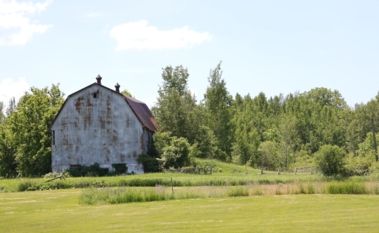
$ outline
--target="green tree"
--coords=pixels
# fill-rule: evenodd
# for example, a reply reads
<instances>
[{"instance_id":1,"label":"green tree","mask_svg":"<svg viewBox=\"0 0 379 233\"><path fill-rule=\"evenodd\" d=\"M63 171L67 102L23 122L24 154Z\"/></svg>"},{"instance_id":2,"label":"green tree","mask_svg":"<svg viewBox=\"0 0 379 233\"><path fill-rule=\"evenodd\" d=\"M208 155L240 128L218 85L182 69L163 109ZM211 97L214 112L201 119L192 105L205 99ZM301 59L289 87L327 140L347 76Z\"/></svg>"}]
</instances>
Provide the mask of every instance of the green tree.
<instances>
[{"instance_id":1,"label":"green tree","mask_svg":"<svg viewBox=\"0 0 379 233\"><path fill-rule=\"evenodd\" d=\"M4 106L3 102L0 101L0 124L2 124L4 122L5 118L4 111L3 113L4 109Z\"/></svg>"},{"instance_id":2,"label":"green tree","mask_svg":"<svg viewBox=\"0 0 379 233\"><path fill-rule=\"evenodd\" d=\"M217 140L218 147L225 153L228 155L227 160L230 160L230 155L232 147L232 133L233 131L231 121L231 110L232 98L228 92L226 87L226 83L222 78L221 62L216 67L216 68L210 71L209 81L209 85L206 91L204 102L207 114L207 125L213 132Z\"/></svg>"},{"instance_id":3,"label":"green tree","mask_svg":"<svg viewBox=\"0 0 379 233\"><path fill-rule=\"evenodd\" d=\"M9 117L9 128L14 139L14 145L16 149L16 154L17 170L20 175L25 176L35 176L42 175L50 171L51 171L51 142L50 125L56 113L57 113L63 102L63 95L57 85L53 85L50 89L46 88L40 89L32 87L30 93L25 93L18 103L15 111L13 111Z\"/></svg>"},{"instance_id":4,"label":"green tree","mask_svg":"<svg viewBox=\"0 0 379 233\"><path fill-rule=\"evenodd\" d=\"M126 89L125 89L120 93L123 94L125 96L129 97L133 97L131 93Z\"/></svg>"},{"instance_id":5,"label":"green tree","mask_svg":"<svg viewBox=\"0 0 379 233\"><path fill-rule=\"evenodd\" d=\"M197 151L196 157L205 158L212 158L221 159L218 157L220 154L218 150L217 141L217 140L212 130L211 130L206 126L202 125L199 129L199 132L196 138L195 143Z\"/></svg>"},{"instance_id":6,"label":"green tree","mask_svg":"<svg viewBox=\"0 0 379 233\"><path fill-rule=\"evenodd\" d=\"M188 139L192 143L194 143L198 129L199 124L197 115L196 114L196 100L190 93L187 87L188 73L187 69L181 66L174 67L168 66L162 72L163 83L158 92L159 95L157 103L153 110L155 116L161 131L165 131L170 132L172 136L183 137Z\"/></svg>"},{"instance_id":7,"label":"green tree","mask_svg":"<svg viewBox=\"0 0 379 233\"><path fill-rule=\"evenodd\" d=\"M270 141L265 141L260 144L258 149L259 153L260 167L263 168L273 170L284 167L283 159L281 157L279 145L278 143Z\"/></svg>"},{"instance_id":8,"label":"green tree","mask_svg":"<svg viewBox=\"0 0 379 233\"><path fill-rule=\"evenodd\" d=\"M7 126L6 122L2 123L0 123L0 176L9 178L11 177L15 177L17 174L16 167L17 163L16 162L15 155L16 149L15 149L13 136L8 127Z\"/></svg>"},{"instance_id":9,"label":"green tree","mask_svg":"<svg viewBox=\"0 0 379 233\"><path fill-rule=\"evenodd\" d=\"M374 100L370 101L367 105L367 113L366 111L368 121L367 123L369 126L372 136L372 148L374 152L375 160L378 161L379 159L378 150L377 139L376 134L379 127L379 95L377 95L377 96Z\"/></svg>"},{"instance_id":10,"label":"green tree","mask_svg":"<svg viewBox=\"0 0 379 233\"><path fill-rule=\"evenodd\" d=\"M296 128L297 124L297 119L293 116L289 114L283 116L282 117L279 123L280 141L279 145L280 143L279 149L280 147L280 152L283 156L284 160L282 163L287 170L288 168L294 153L297 145L299 144L298 139L299 141L298 133Z\"/></svg>"},{"instance_id":11,"label":"green tree","mask_svg":"<svg viewBox=\"0 0 379 233\"><path fill-rule=\"evenodd\" d=\"M339 147L335 145L323 145L320 149L316 154L318 166L321 172L326 176L331 176L344 175L345 171L345 165L344 160L345 154L344 150Z\"/></svg>"},{"instance_id":12,"label":"green tree","mask_svg":"<svg viewBox=\"0 0 379 233\"><path fill-rule=\"evenodd\" d=\"M16 106L16 101L14 97L12 97L9 102L8 106L6 110L6 114L7 116L11 115L11 113L15 110Z\"/></svg>"}]
</instances>

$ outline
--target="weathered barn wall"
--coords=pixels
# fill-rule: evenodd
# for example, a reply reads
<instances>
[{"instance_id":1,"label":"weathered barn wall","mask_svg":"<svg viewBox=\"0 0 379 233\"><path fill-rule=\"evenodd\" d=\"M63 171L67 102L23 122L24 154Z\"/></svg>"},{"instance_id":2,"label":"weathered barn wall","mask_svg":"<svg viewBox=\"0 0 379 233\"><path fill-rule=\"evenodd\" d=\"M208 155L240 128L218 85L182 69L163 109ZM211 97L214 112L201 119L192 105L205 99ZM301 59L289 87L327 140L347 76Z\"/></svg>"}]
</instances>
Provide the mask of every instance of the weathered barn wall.
<instances>
[{"instance_id":1,"label":"weathered barn wall","mask_svg":"<svg viewBox=\"0 0 379 233\"><path fill-rule=\"evenodd\" d=\"M52 127L54 135L54 141L52 147L52 170L55 172L61 172L67 169L72 165L91 165L95 163L99 163L101 167L106 167L112 170L112 164L117 163L126 163L128 167L129 172L139 173L143 172L142 166L137 162L138 155L147 151L148 141L148 137L140 122L123 97L119 94L105 88L99 85L94 85L80 91L68 98L65 105L62 109L55 121Z\"/></svg>"}]
</instances>

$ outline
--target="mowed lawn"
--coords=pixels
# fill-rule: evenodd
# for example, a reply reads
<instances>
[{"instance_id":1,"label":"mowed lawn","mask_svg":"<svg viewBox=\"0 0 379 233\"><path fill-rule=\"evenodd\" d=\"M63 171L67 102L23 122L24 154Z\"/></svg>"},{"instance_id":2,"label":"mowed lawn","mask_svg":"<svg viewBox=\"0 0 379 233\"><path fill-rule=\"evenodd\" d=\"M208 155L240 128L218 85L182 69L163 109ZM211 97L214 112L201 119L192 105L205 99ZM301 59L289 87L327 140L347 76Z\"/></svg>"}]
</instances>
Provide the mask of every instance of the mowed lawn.
<instances>
[{"instance_id":1,"label":"mowed lawn","mask_svg":"<svg viewBox=\"0 0 379 233\"><path fill-rule=\"evenodd\" d=\"M71 190L63 190L9 193L0 193L0 232L8 233L15 232L234 232L379 232L379 196L375 195L288 195L223 198L195 199L112 205L103 205L91 206L79 204L78 200L81 190L75 189Z\"/></svg>"}]
</instances>

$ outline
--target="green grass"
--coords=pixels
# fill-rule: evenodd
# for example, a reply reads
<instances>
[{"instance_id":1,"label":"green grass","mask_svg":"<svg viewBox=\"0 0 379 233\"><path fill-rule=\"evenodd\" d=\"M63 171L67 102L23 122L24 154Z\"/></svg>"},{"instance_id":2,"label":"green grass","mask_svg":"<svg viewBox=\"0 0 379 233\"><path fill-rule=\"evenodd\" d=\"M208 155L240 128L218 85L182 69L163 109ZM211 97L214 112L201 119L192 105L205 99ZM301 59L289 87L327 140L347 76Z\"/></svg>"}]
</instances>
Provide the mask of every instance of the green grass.
<instances>
[{"instance_id":1,"label":"green grass","mask_svg":"<svg viewBox=\"0 0 379 233\"><path fill-rule=\"evenodd\" d=\"M351 182L330 182L332 183L328 184L327 191L329 194L369 194L369 190L366 187L364 183L353 182L349 181Z\"/></svg>"},{"instance_id":2,"label":"green grass","mask_svg":"<svg viewBox=\"0 0 379 233\"><path fill-rule=\"evenodd\" d=\"M89 205L102 204L117 204L137 202L143 202L162 201L201 198L209 198L232 197L249 196L250 194L249 188L244 186L215 187L205 186L200 187L181 187L177 188L155 187L139 187L117 188L111 188L85 189L80 196L80 203Z\"/></svg>"},{"instance_id":3,"label":"green grass","mask_svg":"<svg viewBox=\"0 0 379 233\"><path fill-rule=\"evenodd\" d=\"M155 173L136 175L120 176L98 177L88 177L68 178L61 180L56 180L48 182L49 179L39 178L0 179L0 192L34 191L37 190L63 189L82 188L119 187L138 187L175 186L179 187L190 186L235 186L264 184L268 185L273 184L313 183L330 181L329 179L317 174L307 174L281 173L265 171L264 174L260 174L260 170L254 169L250 167L220 162L220 161L205 159L197 159L196 162L199 166L213 167L216 172L207 175L176 173ZM357 182L375 182L379 181L379 175L375 173L369 176L348 178L348 181ZM303 187L303 193L313 193L311 185L310 187Z\"/></svg>"},{"instance_id":4,"label":"green grass","mask_svg":"<svg viewBox=\"0 0 379 233\"><path fill-rule=\"evenodd\" d=\"M213 166L217 172L207 175L176 173L156 173L136 175L105 177L89 177L69 178L47 182L48 179L40 178L1 179L0 180L0 192L33 191L37 190L62 189L96 187L124 187L131 186L135 187L148 186L153 187L157 185L169 186L173 185L178 186L235 186L253 184L267 184L290 183L302 181L319 181L325 179L319 175L284 173L279 175L275 172L270 172L266 171L262 176L259 170L249 167L226 163L214 160L196 159L197 163L201 166Z\"/></svg>"},{"instance_id":5,"label":"green grass","mask_svg":"<svg viewBox=\"0 0 379 233\"><path fill-rule=\"evenodd\" d=\"M134 203L115 205L98 205L92 206L80 204L78 200L81 193L81 190L54 190L45 191L10 193L0 193L0 231L9 233L18 232L111 232L290 232L347 232L378 232L379 226L379 196L373 195L289 195L196 199L178 200L158 202Z\"/></svg>"},{"instance_id":6,"label":"green grass","mask_svg":"<svg viewBox=\"0 0 379 233\"><path fill-rule=\"evenodd\" d=\"M117 188L96 188L84 189L80 197L80 202L84 204L115 204L137 202L143 202L160 201L175 200L197 198L210 198L251 196L260 195L278 195L301 194L379 194L379 184L370 182L357 182L346 181L342 182L305 183L283 184L278 184L272 185L262 184L243 186L202 186L180 187L166 187L162 186L152 187L139 187Z\"/></svg>"}]
</instances>

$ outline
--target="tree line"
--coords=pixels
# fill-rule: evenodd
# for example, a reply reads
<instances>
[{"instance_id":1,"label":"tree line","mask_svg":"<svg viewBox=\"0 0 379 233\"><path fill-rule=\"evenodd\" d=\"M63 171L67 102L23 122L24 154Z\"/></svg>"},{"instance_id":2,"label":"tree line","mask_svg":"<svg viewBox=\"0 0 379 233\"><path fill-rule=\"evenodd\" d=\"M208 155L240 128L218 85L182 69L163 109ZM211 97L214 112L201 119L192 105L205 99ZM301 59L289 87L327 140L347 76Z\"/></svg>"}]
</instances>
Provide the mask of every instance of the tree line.
<instances>
[{"instance_id":1,"label":"tree line","mask_svg":"<svg viewBox=\"0 0 379 233\"><path fill-rule=\"evenodd\" d=\"M211 70L208 79L208 87L202 99L198 102L188 88L189 71L183 66L169 67L163 69L157 105L152 109L160 127L160 132L156 136L156 141L161 141L169 135L176 138L184 138L191 146L189 156L218 159L223 161L244 164L263 169L278 170L288 170L298 167L317 166L327 175L346 173L352 175L362 175L368 173L373 163L378 160L378 140L376 136L379 124L379 95L365 104L358 104L352 108L346 102L338 91L325 88L315 88L305 92L267 97L263 92L254 97L247 95L243 96L239 94L232 96L227 89L227 85L222 77L221 63ZM180 154L170 153L161 153L162 159L175 157L180 158ZM159 143L160 152L164 152L162 148L162 143Z\"/></svg>"},{"instance_id":2,"label":"tree line","mask_svg":"<svg viewBox=\"0 0 379 233\"><path fill-rule=\"evenodd\" d=\"M349 107L338 91L325 88L315 88L309 91L268 97L262 92L255 96L237 94L233 97L227 89L227 85L222 76L221 63L209 72L208 86L203 97L198 101L188 88L189 71L183 66L167 66L162 69L162 82L158 91L157 103L152 109L159 126L159 131L155 135L155 150L148 156L157 158L164 168L189 166L193 157L208 158L252 166L257 168L275 170L286 170L302 167L319 165L320 167L341 173L341 169L345 172L357 175L366 174L374 162L378 160L378 145L377 132L379 125L379 94L367 103ZM5 112L0 102L0 176L6 177L23 176L39 176L51 171L51 145L50 124L64 101L63 94L57 85L53 85L49 88L33 88L22 97L16 105L13 98Z\"/></svg>"}]
</instances>

